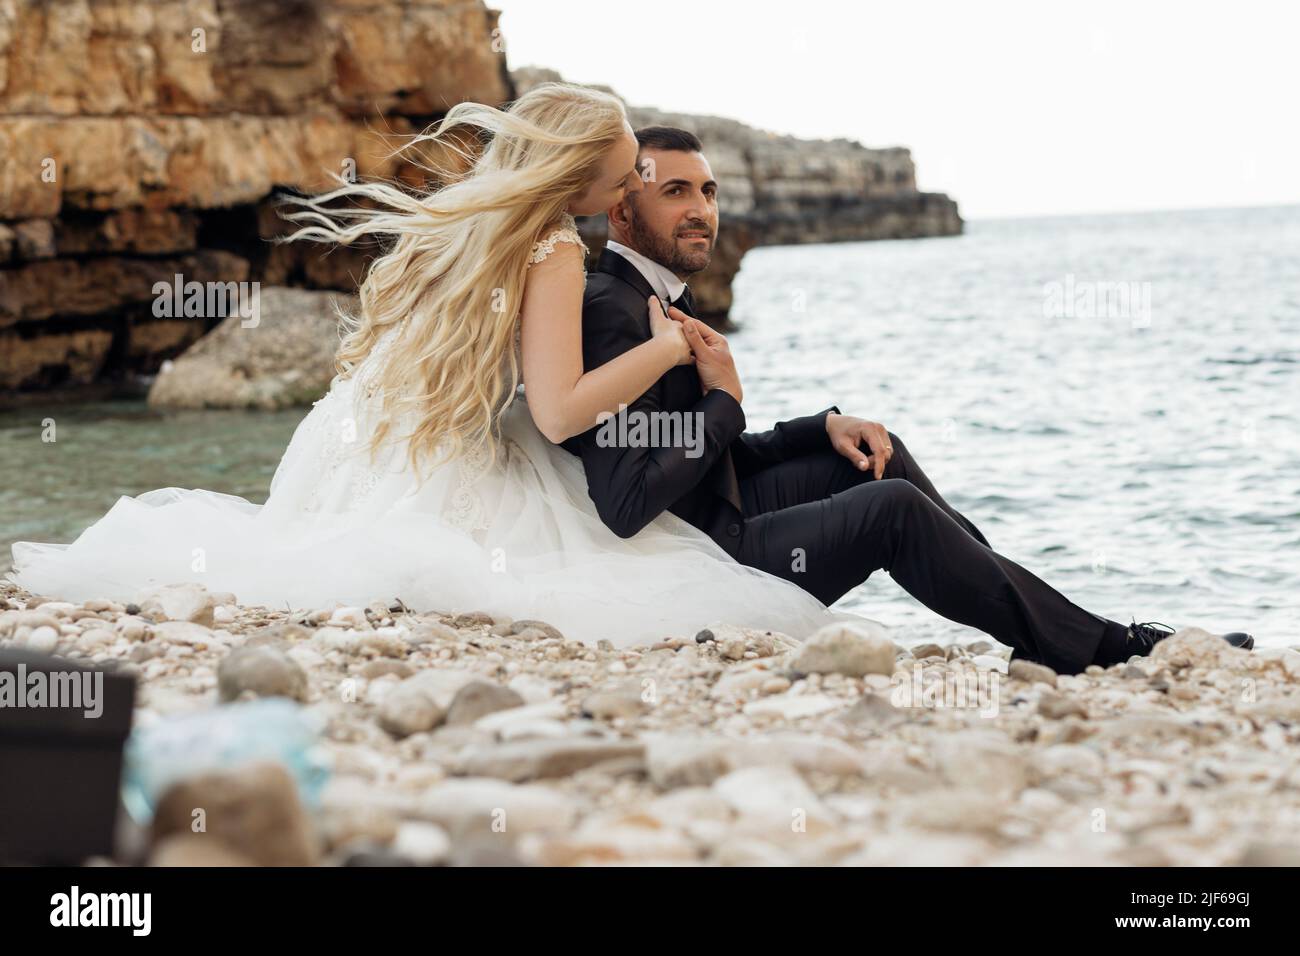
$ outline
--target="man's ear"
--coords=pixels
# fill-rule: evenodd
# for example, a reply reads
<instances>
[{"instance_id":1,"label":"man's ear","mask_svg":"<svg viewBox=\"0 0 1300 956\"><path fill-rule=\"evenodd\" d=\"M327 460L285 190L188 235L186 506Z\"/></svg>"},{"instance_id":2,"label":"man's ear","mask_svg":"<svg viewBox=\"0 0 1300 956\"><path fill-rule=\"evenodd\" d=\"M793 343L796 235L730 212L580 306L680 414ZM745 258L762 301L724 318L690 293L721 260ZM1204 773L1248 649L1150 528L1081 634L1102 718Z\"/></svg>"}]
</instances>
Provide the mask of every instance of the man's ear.
<instances>
[{"instance_id":1,"label":"man's ear","mask_svg":"<svg viewBox=\"0 0 1300 956\"><path fill-rule=\"evenodd\" d=\"M625 198L607 210L607 217L611 225L616 225L621 229L626 230L630 225L631 213Z\"/></svg>"}]
</instances>

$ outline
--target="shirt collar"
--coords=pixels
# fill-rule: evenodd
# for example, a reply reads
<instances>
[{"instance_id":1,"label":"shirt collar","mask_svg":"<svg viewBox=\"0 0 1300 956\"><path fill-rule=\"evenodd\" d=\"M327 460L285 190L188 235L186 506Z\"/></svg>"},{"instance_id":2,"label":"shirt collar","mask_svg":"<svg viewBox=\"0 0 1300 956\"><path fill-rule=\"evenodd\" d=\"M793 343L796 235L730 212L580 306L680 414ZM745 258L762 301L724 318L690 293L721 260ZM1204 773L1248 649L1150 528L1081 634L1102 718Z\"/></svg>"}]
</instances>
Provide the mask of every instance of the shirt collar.
<instances>
[{"instance_id":1,"label":"shirt collar","mask_svg":"<svg viewBox=\"0 0 1300 956\"><path fill-rule=\"evenodd\" d=\"M657 294L667 302L678 300L687 285L670 270L661 264L630 248L610 239L606 244L606 248L620 255L636 267Z\"/></svg>"}]
</instances>

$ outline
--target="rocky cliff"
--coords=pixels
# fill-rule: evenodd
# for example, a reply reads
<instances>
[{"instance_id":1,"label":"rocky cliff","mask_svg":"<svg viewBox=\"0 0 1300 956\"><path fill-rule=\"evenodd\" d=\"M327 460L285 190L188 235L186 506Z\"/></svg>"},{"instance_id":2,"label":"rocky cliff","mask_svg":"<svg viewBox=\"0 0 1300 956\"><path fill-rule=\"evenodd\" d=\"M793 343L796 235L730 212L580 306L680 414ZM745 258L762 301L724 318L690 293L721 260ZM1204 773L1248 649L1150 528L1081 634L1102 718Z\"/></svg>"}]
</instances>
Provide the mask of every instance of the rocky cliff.
<instances>
[{"instance_id":1,"label":"rocky cliff","mask_svg":"<svg viewBox=\"0 0 1300 956\"><path fill-rule=\"evenodd\" d=\"M721 226L713 264L691 283L702 313L714 322L724 320L731 305L731 283L746 250L762 245L931 237L961 234L963 224L956 202L944 194L918 192L913 159L908 148L869 148L848 139L806 140L756 129L731 119L669 112L629 105L633 126L668 125L689 129L701 139L716 177L723 186L719 194ZM540 82L562 79L555 71L527 66L511 73L519 94ZM583 226L593 245L599 247L605 239L602 217Z\"/></svg>"},{"instance_id":2,"label":"rocky cliff","mask_svg":"<svg viewBox=\"0 0 1300 956\"><path fill-rule=\"evenodd\" d=\"M176 278L207 285L245 282L352 292L367 263L367 250L269 243L287 229L273 207L279 190L316 191L332 184L327 174L394 177L412 184L424 183L422 171L390 155L399 137L428 125L458 100L501 103L553 74L533 69L508 74L496 13L475 0L0 0L0 402L47 390L148 376L221 322L223 313L185 309L159 315L155 285ZM917 192L913 163L906 149L873 150L845 140L809 142L756 131L734 121L632 109L635 124L670 123L697 130L724 182L724 227L713 267L692 284L704 314L723 319L730 306L730 282L746 249L758 244L945 235L962 229L955 204L945 196ZM594 247L603 242L603 223L585 224Z\"/></svg>"},{"instance_id":3,"label":"rocky cliff","mask_svg":"<svg viewBox=\"0 0 1300 956\"><path fill-rule=\"evenodd\" d=\"M365 264L362 255L343 249L323 258L308 245L273 248L266 240L284 230L269 198L276 189L315 190L331 185L326 173L394 176L418 183L416 170L387 158L392 135L418 130L463 98L498 103L512 96L495 13L476 0L5 0L0 3L0 391L83 384L133 371L151 372L220 321L216 316L157 317L151 307L157 281L259 282L332 288L349 288Z\"/></svg>"}]
</instances>

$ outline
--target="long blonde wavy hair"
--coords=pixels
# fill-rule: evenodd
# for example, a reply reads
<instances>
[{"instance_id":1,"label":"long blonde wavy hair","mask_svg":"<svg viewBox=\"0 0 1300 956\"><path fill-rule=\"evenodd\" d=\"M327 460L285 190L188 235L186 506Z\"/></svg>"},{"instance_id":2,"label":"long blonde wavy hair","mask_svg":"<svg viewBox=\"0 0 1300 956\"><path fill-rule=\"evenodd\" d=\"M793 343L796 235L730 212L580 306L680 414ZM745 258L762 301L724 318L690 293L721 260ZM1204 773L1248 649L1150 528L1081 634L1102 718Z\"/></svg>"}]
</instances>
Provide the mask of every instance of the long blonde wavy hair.
<instances>
[{"instance_id":1,"label":"long blonde wavy hair","mask_svg":"<svg viewBox=\"0 0 1300 956\"><path fill-rule=\"evenodd\" d=\"M452 156L459 164L420 164L439 180L434 188L415 191L382 181L351 183L313 197L285 197L285 201L302 208L284 218L309 223L281 241L310 239L347 244L374 237L390 247L372 262L359 289L360 316L342 315L343 335L335 360L337 376L347 379L388 329L406 320L394 349L372 381L383 390L379 419L368 443L372 457L405 413L414 412L419 423L409 435L409 462L418 471L423 457L446 461L483 447L496 459L501 415L520 382L513 338L533 246L595 178L604 154L624 135L627 114L618 98L593 89L547 82L526 93L503 110L477 103L459 103L427 132L411 137L396 153L423 146L420 152ZM329 207L342 198L366 203Z\"/></svg>"}]
</instances>

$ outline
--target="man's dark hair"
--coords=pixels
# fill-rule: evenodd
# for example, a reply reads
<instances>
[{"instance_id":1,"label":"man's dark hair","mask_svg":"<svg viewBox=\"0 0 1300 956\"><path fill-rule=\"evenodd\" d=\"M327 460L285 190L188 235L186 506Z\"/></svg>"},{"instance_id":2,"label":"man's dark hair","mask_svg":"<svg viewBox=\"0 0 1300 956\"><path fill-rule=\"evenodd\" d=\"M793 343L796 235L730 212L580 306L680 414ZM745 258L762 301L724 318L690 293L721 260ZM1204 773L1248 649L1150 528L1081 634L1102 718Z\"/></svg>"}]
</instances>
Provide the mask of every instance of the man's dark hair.
<instances>
[{"instance_id":1,"label":"man's dark hair","mask_svg":"<svg viewBox=\"0 0 1300 956\"><path fill-rule=\"evenodd\" d=\"M667 151L702 152L702 144L696 135L684 129L665 126L647 126L634 131L640 149L650 148Z\"/></svg>"}]
</instances>

